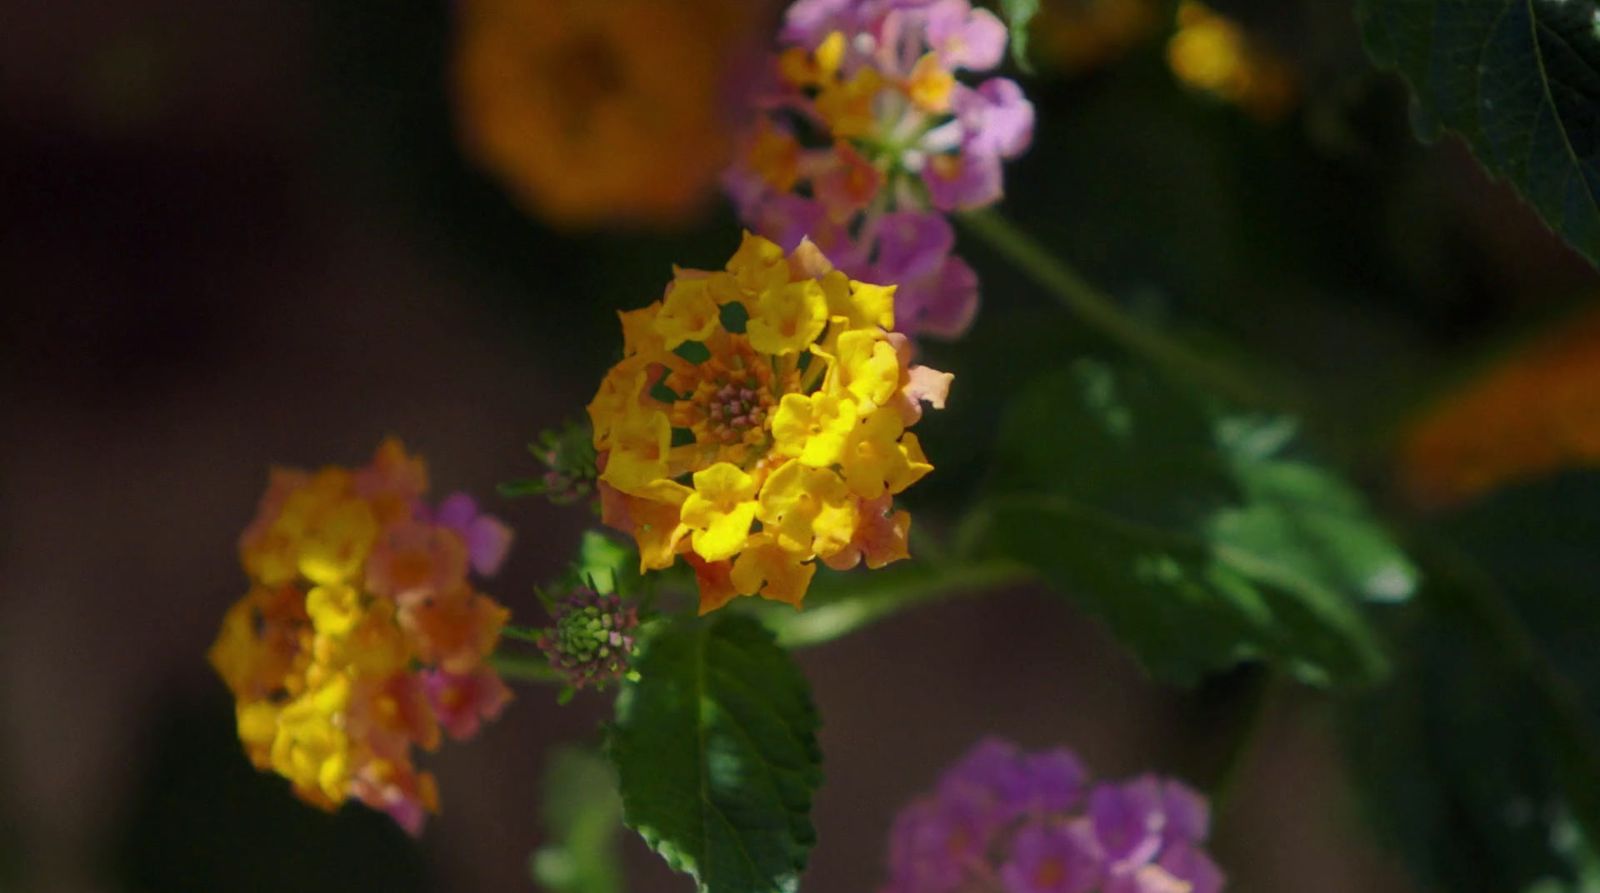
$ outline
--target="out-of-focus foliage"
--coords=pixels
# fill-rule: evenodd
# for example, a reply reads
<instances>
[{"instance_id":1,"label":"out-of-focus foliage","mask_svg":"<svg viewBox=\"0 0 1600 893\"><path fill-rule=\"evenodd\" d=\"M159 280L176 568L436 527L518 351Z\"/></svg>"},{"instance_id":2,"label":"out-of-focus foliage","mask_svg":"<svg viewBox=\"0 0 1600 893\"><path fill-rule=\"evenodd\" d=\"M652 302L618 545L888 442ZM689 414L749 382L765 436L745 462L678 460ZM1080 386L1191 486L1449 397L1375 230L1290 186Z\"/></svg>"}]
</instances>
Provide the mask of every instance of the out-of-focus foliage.
<instances>
[{"instance_id":1,"label":"out-of-focus foliage","mask_svg":"<svg viewBox=\"0 0 1600 893\"><path fill-rule=\"evenodd\" d=\"M1431 139L1447 128L1466 138L1479 158L1493 173L1508 178L1556 231L1593 261L1600 262L1600 35L1594 3L1557 0L1360 0L1358 7L1370 53L1381 64L1400 70L1416 89L1418 128Z\"/></svg>"},{"instance_id":2,"label":"out-of-focus foliage","mask_svg":"<svg viewBox=\"0 0 1600 893\"><path fill-rule=\"evenodd\" d=\"M1600 603L1593 588L1594 531L1600 528L1600 475L1582 472L1503 492L1445 520L1449 543L1439 548L1441 574L1398 619L1396 682L1347 714L1348 747L1372 821L1404 853L1419 875L1443 891L1494 891L1526 889L1573 891L1592 889L1594 843L1600 833L1600 732L1595 723L1600 699Z\"/></svg>"},{"instance_id":3,"label":"out-of-focus foliage","mask_svg":"<svg viewBox=\"0 0 1600 893\"><path fill-rule=\"evenodd\" d=\"M622 806L613 769L601 755L573 747L557 751L550 757L541 794L543 819L550 841L535 852L530 866L535 880L550 893L620 893L624 890L617 833L621 828Z\"/></svg>"},{"instance_id":4,"label":"out-of-focus foliage","mask_svg":"<svg viewBox=\"0 0 1600 893\"><path fill-rule=\"evenodd\" d=\"M1135 46L1154 35L1161 28L1163 4L1156 0L1045 0L1033 27L1036 53L1046 65L1074 74L1091 70L1116 60Z\"/></svg>"},{"instance_id":5,"label":"out-of-focus foliage","mask_svg":"<svg viewBox=\"0 0 1600 893\"><path fill-rule=\"evenodd\" d=\"M1386 662L1381 645L1361 611L1361 602L1404 600L1412 590L1415 571L1367 512L1355 492L1326 471L1281 454L1294 432L1287 420L1214 419L1194 396L1149 376L1086 361L1036 384L1017 399L1001 434L984 536L993 549L1035 567L1103 619L1155 674L1185 684L1242 660L1263 659L1281 664L1304 682L1329 686L1369 684L1385 676Z\"/></svg>"},{"instance_id":6,"label":"out-of-focus foliage","mask_svg":"<svg viewBox=\"0 0 1600 893\"><path fill-rule=\"evenodd\" d=\"M1040 0L1001 0L1000 4L1009 27L1012 58L1026 71L1029 67L1029 27L1040 8Z\"/></svg>"},{"instance_id":7,"label":"out-of-focus foliage","mask_svg":"<svg viewBox=\"0 0 1600 893\"><path fill-rule=\"evenodd\" d=\"M809 816L813 793L821 782L818 720L804 676L758 621L724 611L709 618L664 620L646 639L636 664L641 679L622 688L607 746L617 770L627 823L675 869L693 875L704 893L793 893L816 838Z\"/></svg>"},{"instance_id":8,"label":"out-of-focus foliage","mask_svg":"<svg viewBox=\"0 0 1600 893\"><path fill-rule=\"evenodd\" d=\"M1445 395L1410 427L1403 440L1400 473L1412 500L1430 506L1458 504L1504 484L1534 478L1563 468L1600 465L1600 312L1592 310L1566 321L1521 345L1458 388Z\"/></svg>"}]
</instances>

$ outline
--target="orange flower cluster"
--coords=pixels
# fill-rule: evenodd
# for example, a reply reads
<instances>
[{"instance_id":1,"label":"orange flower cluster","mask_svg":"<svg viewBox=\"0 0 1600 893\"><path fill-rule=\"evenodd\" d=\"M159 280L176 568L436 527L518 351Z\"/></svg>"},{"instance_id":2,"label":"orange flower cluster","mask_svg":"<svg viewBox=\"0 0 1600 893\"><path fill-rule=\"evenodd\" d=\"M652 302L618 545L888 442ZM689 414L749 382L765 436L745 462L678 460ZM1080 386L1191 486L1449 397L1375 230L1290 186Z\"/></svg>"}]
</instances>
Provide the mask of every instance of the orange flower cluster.
<instances>
[{"instance_id":1,"label":"orange flower cluster","mask_svg":"<svg viewBox=\"0 0 1600 893\"><path fill-rule=\"evenodd\" d=\"M388 813L413 834L439 805L435 779L412 764L411 748L436 749L442 727L456 739L475 735L482 719L496 717L511 695L485 659L494 649L508 612L469 583L469 569L487 576L496 570L509 544L510 532L458 493L433 510L421 501L428 482L424 465L391 439L382 445L371 465L355 470L329 466L315 473L275 469L257 516L242 536L239 550L253 587L227 614L208 659L236 697L239 735L254 765L286 777L302 800L331 811L350 797Z\"/></svg>"},{"instance_id":2,"label":"orange flower cluster","mask_svg":"<svg viewBox=\"0 0 1600 893\"><path fill-rule=\"evenodd\" d=\"M760 3L743 0L460 0L455 72L459 126L468 154L503 181L519 201L552 224L576 228L619 222L664 225L680 222L702 207L730 153L729 93L734 72L759 20Z\"/></svg>"},{"instance_id":3,"label":"orange flower cluster","mask_svg":"<svg viewBox=\"0 0 1600 893\"><path fill-rule=\"evenodd\" d=\"M1568 467L1600 465L1600 313L1598 309L1523 347L1473 381L1443 399L1408 431L1401 448L1400 475L1405 490L1420 504L1437 507L1458 504L1508 482L1529 479Z\"/></svg>"}]
</instances>

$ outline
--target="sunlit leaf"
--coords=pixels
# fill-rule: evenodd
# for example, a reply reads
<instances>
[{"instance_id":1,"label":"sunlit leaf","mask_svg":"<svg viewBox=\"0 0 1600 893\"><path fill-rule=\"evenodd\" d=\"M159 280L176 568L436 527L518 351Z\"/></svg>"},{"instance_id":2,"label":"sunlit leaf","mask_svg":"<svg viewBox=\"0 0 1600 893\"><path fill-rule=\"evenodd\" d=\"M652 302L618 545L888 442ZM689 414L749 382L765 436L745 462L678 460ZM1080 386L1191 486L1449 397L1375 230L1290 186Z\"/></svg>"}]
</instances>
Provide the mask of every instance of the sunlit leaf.
<instances>
[{"instance_id":1,"label":"sunlit leaf","mask_svg":"<svg viewBox=\"0 0 1600 893\"><path fill-rule=\"evenodd\" d=\"M1191 395L1148 376L1118 372L1103 364L1083 362L1032 387L1019 398L1002 433L992 498L987 504L990 548L1035 568L1097 616L1158 676L1185 683L1244 660L1259 659L1280 664L1304 682L1328 686L1368 684L1384 677L1387 662L1360 604L1405 600L1415 586L1415 570L1350 487L1310 462L1285 457L1293 426L1279 419L1214 419Z\"/></svg>"},{"instance_id":2,"label":"sunlit leaf","mask_svg":"<svg viewBox=\"0 0 1600 893\"><path fill-rule=\"evenodd\" d=\"M609 735L609 753L618 771L626 822L675 869L692 875L706 893L792 893L816 836L809 817L812 796L821 781L820 754L815 735L819 723L803 676L767 630L752 618L724 612L708 618L684 618L661 624L646 640L635 665L641 678L623 688Z\"/></svg>"}]
</instances>

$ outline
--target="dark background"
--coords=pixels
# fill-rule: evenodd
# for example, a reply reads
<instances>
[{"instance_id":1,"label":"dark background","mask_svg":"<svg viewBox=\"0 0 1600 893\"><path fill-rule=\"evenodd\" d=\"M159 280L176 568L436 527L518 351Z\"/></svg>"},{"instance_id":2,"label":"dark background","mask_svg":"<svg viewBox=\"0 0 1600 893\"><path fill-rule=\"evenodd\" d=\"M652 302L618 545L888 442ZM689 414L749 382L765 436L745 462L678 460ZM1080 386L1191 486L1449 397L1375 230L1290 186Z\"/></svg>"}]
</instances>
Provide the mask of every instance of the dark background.
<instances>
[{"instance_id":1,"label":"dark background","mask_svg":"<svg viewBox=\"0 0 1600 893\"><path fill-rule=\"evenodd\" d=\"M359 464L391 432L429 458L436 492L492 486L537 471L522 447L540 429L577 415L616 348L615 310L648 302L675 263L713 267L735 247L737 226L720 207L684 233L555 234L523 214L457 151L444 77L451 26L443 3L64 0L16 5L0 17L0 773L0 891L527 890L526 855L539 842L539 775L552 745L593 739L608 702L590 695L558 708L550 691L531 687L479 739L433 756L445 807L419 844L355 807L332 819L294 802L279 778L254 774L234 741L230 700L202 659L225 609L243 590L234 545L273 464ZM1177 88L1152 42L1109 69L1070 79L1045 70L1028 83L1042 119L1034 151L1009 171L1009 211L1139 312L1225 336L1265 364L1284 365L1359 424L1339 445L1384 500L1386 424L1470 353L1594 294L1594 275L1453 143L1429 150L1413 144L1400 85L1365 68L1345 2L1234 4L1300 67L1306 99L1282 121L1265 123ZM980 736L993 731L1031 747L1067 744L1108 777L1154 768L1205 780L1227 743L1236 679L1184 695L1153 687L1097 626L1046 593L1018 590L930 607L801 655L823 718L827 782L814 811L821 837L806 890L870 891L882 880L883 841L894 811ZM1348 790L1322 699L1299 693L1271 712L1214 846L1240 891L1406 891L1397 863L1366 840ZM968 239L988 305L966 342L929 348L932 363L958 374L954 407L922 436L940 471L912 503L933 527L982 478L987 424L1029 372L1099 344ZM532 586L560 572L587 519L582 511L491 501L520 534L507 568L490 589L524 623L541 617ZM629 839L633 890L686 890Z\"/></svg>"}]
</instances>

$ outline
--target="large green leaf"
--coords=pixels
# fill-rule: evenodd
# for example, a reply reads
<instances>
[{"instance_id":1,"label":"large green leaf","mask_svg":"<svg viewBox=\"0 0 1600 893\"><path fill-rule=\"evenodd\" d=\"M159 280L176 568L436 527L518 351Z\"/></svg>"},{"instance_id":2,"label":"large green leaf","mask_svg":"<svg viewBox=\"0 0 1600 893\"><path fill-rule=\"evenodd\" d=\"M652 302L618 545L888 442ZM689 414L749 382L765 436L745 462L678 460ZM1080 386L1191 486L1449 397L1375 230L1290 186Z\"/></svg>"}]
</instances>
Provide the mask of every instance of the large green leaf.
<instances>
[{"instance_id":1,"label":"large green leaf","mask_svg":"<svg viewBox=\"0 0 1600 893\"><path fill-rule=\"evenodd\" d=\"M723 612L711 618L679 619L660 625L643 643L636 666L641 678L623 688L609 736L609 752L618 772L626 822L675 869L693 875L707 893L788 893L795 890L815 835L809 816L812 794L821 781L820 752L815 737L818 721L804 677L767 630L752 618Z\"/></svg>"},{"instance_id":2,"label":"large green leaf","mask_svg":"<svg viewBox=\"0 0 1600 893\"><path fill-rule=\"evenodd\" d=\"M1600 263L1600 36L1595 3L1578 0L1360 0L1358 7L1369 51L1379 63L1400 70L1415 88L1421 129L1431 137L1444 128L1464 135L1487 168L1511 181L1558 233L1592 260Z\"/></svg>"},{"instance_id":3,"label":"large green leaf","mask_svg":"<svg viewBox=\"0 0 1600 893\"><path fill-rule=\"evenodd\" d=\"M986 512L988 548L1035 567L1098 616L1158 676L1184 684L1248 658L1280 663L1302 681L1320 685L1368 684L1384 676L1387 661L1359 603L1404 600L1415 584L1413 567L1348 486L1315 465L1282 455L1294 432L1290 423L1275 419L1214 419L1189 395L1152 377L1118 372L1103 364L1084 362L1040 382L1020 396L1001 432L996 478Z\"/></svg>"},{"instance_id":4,"label":"large green leaf","mask_svg":"<svg viewBox=\"0 0 1600 893\"><path fill-rule=\"evenodd\" d=\"M1431 561L1442 568L1406 617L1402 633L1402 683L1375 695L1349 718L1349 747L1374 824L1403 852L1420 875L1441 890L1593 891L1596 880L1595 842L1600 839L1600 648L1600 602L1595 591L1595 532L1600 529L1600 473L1575 473L1502 492L1441 521L1448 541Z\"/></svg>"}]
</instances>

